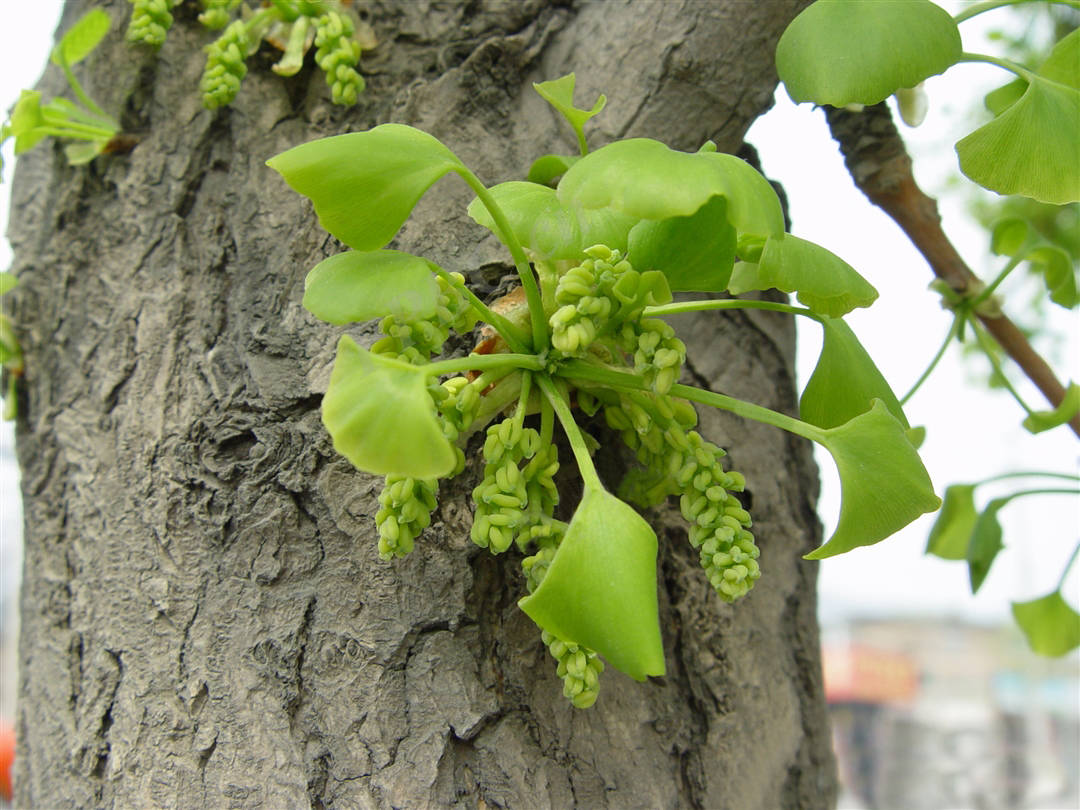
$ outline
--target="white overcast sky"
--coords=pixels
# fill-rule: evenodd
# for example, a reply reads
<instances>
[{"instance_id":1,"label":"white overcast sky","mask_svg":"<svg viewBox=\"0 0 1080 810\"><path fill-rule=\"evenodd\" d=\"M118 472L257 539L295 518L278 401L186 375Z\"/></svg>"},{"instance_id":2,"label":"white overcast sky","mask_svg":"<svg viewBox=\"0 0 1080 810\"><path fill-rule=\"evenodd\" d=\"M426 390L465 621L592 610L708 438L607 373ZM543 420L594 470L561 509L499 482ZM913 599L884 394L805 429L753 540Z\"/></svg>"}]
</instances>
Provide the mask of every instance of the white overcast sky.
<instances>
[{"instance_id":1,"label":"white overcast sky","mask_svg":"<svg viewBox=\"0 0 1080 810\"><path fill-rule=\"evenodd\" d=\"M926 366L948 328L948 318L926 287L932 277L926 264L889 218L869 205L851 183L819 110L791 104L781 87L775 108L753 127L747 139L759 149L766 174L782 182L789 197L795 233L832 249L867 277L882 294L873 308L854 313L847 319L901 396ZM1006 545L977 597L970 596L965 566L922 556L932 517L924 518L888 540L821 563L820 592L821 616L827 623L861 615L946 615L981 621L1004 620L1011 600L1032 599L1051 590L1080 533L1077 498L1049 496L1016 500L1001 513ZM922 454L939 493L946 484L972 481L1019 468L1077 472L1077 441L1064 429L1033 437L1019 427L1022 415L1008 395L970 387L970 370L952 349L930 380L906 408L912 424L929 426ZM923 127L901 130L914 157L918 181L928 193L940 196L956 172L952 143L961 136L971 108L984 91L1006 81L1009 76L994 67L962 65L926 83L932 107ZM61 4L58 0L0 0L0 110L10 109L21 88L33 87L44 67ZM0 594L9 593L17 580L20 522L10 424L0 426ZM954 194L942 203L945 227L975 271L990 279L1002 265L986 253L986 234L972 223ZM819 510L827 532L836 524L840 489L829 457L821 452L823 492ZM813 368L820 340L816 326L800 323L799 377L804 383ZM1056 365L1063 377L1078 368L1076 318L1058 310L1054 321L1073 338ZM966 50L985 49L976 29L1008 21L1008 11L996 11L961 26ZM5 148L5 183L0 189L0 223L6 228L12 157L10 143ZM1080 604L1080 564L1067 581L1066 598L1074 605ZM1023 384L1021 391L1033 407L1045 407L1040 394ZM10 264L10 247L0 239L0 270ZM987 496L1004 492L987 488Z\"/></svg>"}]
</instances>

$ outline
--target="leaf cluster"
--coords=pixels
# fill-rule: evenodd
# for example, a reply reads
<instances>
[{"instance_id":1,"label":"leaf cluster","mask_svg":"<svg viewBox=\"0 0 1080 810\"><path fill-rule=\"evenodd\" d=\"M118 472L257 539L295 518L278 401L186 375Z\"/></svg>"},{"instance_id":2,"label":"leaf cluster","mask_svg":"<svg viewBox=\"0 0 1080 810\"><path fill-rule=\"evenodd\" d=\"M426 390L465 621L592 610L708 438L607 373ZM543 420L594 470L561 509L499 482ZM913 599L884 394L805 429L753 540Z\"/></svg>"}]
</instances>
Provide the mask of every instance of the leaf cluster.
<instances>
[{"instance_id":1,"label":"leaf cluster","mask_svg":"<svg viewBox=\"0 0 1080 810\"><path fill-rule=\"evenodd\" d=\"M621 495L646 503L677 493L694 525L691 538L717 594L729 600L746 593L760 574L749 516L732 493L743 487L743 477L718 465L723 451L697 437L692 402L720 407L817 441L830 451L842 476L843 500L838 530L811 558L825 557L879 541L939 503L914 446L900 403L842 317L854 307L870 305L877 293L856 271L826 249L785 233L780 203L768 182L747 164L706 144L696 153L679 152L650 139L629 139L588 151L582 125L603 106L603 97L588 111L573 107L574 74L535 86L578 134L581 155L540 157L526 179L486 187L449 148L424 132L397 123L303 144L267 161L293 189L310 198L323 227L353 250L320 263L308 277L304 303L315 315L335 325L381 317L383 332L408 321L418 335L450 320L439 312L439 283L452 286L467 303L470 317L454 318L453 328L466 331L478 318L493 337L468 357L430 361L430 352L407 356L384 339L369 350L342 336L322 415L337 450L362 471L385 475L392 492L379 515L396 526L424 526L437 480L461 470L463 442L489 422L484 482L478 487L475 541L497 553L515 541L524 552L530 592L519 605L542 628L574 705L589 705L595 698L593 652L638 680L664 672L656 593L657 536ZM822 357L802 397L803 420L676 382L686 349L662 318L678 312L739 307L773 308L811 318L826 331ZM447 174L461 178L477 195L467 213L507 246L522 286L512 305L487 305L432 260L386 249L423 194ZM643 463L614 495L598 479L578 417L602 409ZM584 493L568 524L554 519L552 432L557 421L566 435L583 481ZM771 288L794 292L804 307L751 300L706 297L671 303L672 291L730 293ZM538 412L540 429L530 433L521 420Z\"/></svg>"}]
</instances>

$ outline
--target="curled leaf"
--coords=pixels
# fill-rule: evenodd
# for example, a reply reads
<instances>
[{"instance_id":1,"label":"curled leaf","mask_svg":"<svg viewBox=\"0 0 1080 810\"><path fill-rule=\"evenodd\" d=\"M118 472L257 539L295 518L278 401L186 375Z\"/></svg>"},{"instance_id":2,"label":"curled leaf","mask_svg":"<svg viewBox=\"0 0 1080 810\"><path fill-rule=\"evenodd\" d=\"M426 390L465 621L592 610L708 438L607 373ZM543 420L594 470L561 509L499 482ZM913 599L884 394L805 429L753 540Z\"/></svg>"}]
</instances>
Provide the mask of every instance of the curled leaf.
<instances>
[{"instance_id":1,"label":"curled leaf","mask_svg":"<svg viewBox=\"0 0 1080 810\"><path fill-rule=\"evenodd\" d=\"M604 490L587 490L573 517L545 577L533 594L518 601L520 608L542 628L565 641L581 644L600 653L611 665L638 680L665 674L665 664L659 626L656 578L657 539L651 527L631 507Z\"/></svg>"},{"instance_id":2,"label":"curled leaf","mask_svg":"<svg viewBox=\"0 0 1080 810\"><path fill-rule=\"evenodd\" d=\"M991 500L977 518L972 531L966 554L969 567L969 576L972 593L976 594L984 581L999 551L1004 548L1002 541L1003 531L997 516L1000 509L1008 503L1011 498L1007 496Z\"/></svg>"},{"instance_id":3,"label":"curled leaf","mask_svg":"<svg viewBox=\"0 0 1080 810\"><path fill-rule=\"evenodd\" d=\"M361 470L382 475L394 474L416 478L432 478L448 476L454 469L457 461L454 449L445 437L427 388L427 376L423 368L362 349L347 335L340 339L329 386L322 404L322 419L333 440L335 450Z\"/></svg>"},{"instance_id":4,"label":"curled leaf","mask_svg":"<svg viewBox=\"0 0 1080 810\"><path fill-rule=\"evenodd\" d=\"M691 216L675 217L658 221L642 221L632 228L629 235L628 255L638 271L658 270L665 275L672 291L722 291L727 287L735 257L736 231L728 221L726 198L715 195Z\"/></svg>"},{"instance_id":5,"label":"curled leaf","mask_svg":"<svg viewBox=\"0 0 1080 810\"><path fill-rule=\"evenodd\" d=\"M1023 422L1023 427L1031 433L1036 434L1046 431L1067 423L1080 412L1080 385L1074 382L1070 382L1065 395L1059 406L1053 410L1039 411L1030 414Z\"/></svg>"}]
</instances>

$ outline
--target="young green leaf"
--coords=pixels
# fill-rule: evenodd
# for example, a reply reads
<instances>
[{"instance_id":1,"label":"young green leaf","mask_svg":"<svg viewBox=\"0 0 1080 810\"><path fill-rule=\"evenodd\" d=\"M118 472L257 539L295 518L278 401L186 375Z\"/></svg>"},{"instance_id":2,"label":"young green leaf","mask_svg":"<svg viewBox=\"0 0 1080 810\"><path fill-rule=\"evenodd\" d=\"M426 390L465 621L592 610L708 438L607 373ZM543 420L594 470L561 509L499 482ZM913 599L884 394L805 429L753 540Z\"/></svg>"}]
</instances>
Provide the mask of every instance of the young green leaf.
<instances>
[{"instance_id":1,"label":"young green leaf","mask_svg":"<svg viewBox=\"0 0 1080 810\"><path fill-rule=\"evenodd\" d=\"M993 226L991 236L991 251L997 256L1013 256L1020 252L1028 241L1030 229L1026 221L1018 218L1008 218L997 222Z\"/></svg>"},{"instance_id":2,"label":"young green leaf","mask_svg":"<svg viewBox=\"0 0 1080 810\"><path fill-rule=\"evenodd\" d=\"M991 500L977 517L971 536L966 555L969 567L969 576L972 594L976 594L984 581L999 551L1003 548L1002 538L1003 532L997 516L1000 509L1010 501L1010 496Z\"/></svg>"},{"instance_id":3,"label":"young green leaf","mask_svg":"<svg viewBox=\"0 0 1080 810\"><path fill-rule=\"evenodd\" d=\"M819 245L788 234L768 237L757 265L744 262L728 284L728 291L736 295L747 291L774 288L790 293L795 292L799 301L815 312L834 318L840 317L855 308L870 306L878 296L877 290L849 265L837 256Z\"/></svg>"},{"instance_id":4,"label":"young green leaf","mask_svg":"<svg viewBox=\"0 0 1080 810\"><path fill-rule=\"evenodd\" d=\"M23 90L10 116L9 124L5 126L5 138L14 136L16 140L14 148L15 155L19 155L31 149L47 135L45 128L46 123L41 108L41 92Z\"/></svg>"},{"instance_id":5,"label":"young green leaf","mask_svg":"<svg viewBox=\"0 0 1080 810\"><path fill-rule=\"evenodd\" d=\"M651 527L629 506L604 490L587 489L551 564L538 589L518 602L521 609L543 629L566 641L581 644L598 652L613 666L638 680L665 674L663 650L659 627L656 576L657 539Z\"/></svg>"},{"instance_id":6,"label":"young green leaf","mask_svg":"<svg viewBox=\"0 0 1080 810\"><path fill-rule=\"evenodd\" d=\"M15 275L5 271L0 273L0 295L6 294L17 286L17 279Z\"/></svg>"},{"instance_id":7,"label":"young green leaf","mask_svg":"<svg viewBox=\"0 0 1080 810\"><path fill-rule=\"evenodd\" d=\"M400 251L382 250L369 252L350 251L329 257L314 267L307 276L303 304L317 318L336 325L364 321L393 314L408 320L422 319L433 315L437 309L438 291L432 264L424 259Z\"/></svg>"},{"instance_id":8,"label":"young green leaf","mask_svg":"<svg viewBox=\"0 0 1080 810\"><path fill-rule=\"evenodd\" d=\"M984 98L984 104L987 110L996 116L1003 112L1023 95L1028 83L1023 79L1018 77L1012 81L988 93Z\"/></svg>"},{"instance_id":9,"label":"young green leaf","mask_svg":"<svg viewBox=\"0 0 1080 810\"><path fill-rule=\"evenodd\" d=\"M1067 423L1080 412L1080 386L1074 382L1070 382L1065 395L1060 405L1053 410L1037 411L1030 414L1023 422L1023 427L1031 433L1036 434L1046 431Z\"/></svg>"},{"instance_id":10,"label":"young green leaf","mask_svg":"<svg viewBox=\"0 0 1080 810\"><path fill-rule=\"evenodd\" d=\"M736 232L726 218L727 203L723 196L714 196L691 216L675 217L658 221L642 221L632 228L629 235L628 250L636 270L658 270L664 274L672 291L693 291L720 292L727 287L735 256Z\"/></svg>"},{"instance_id":11,"label":"young green leaf","mask_svg":"<svg viewBox=\"0 0 1080 810\"><path fill-rule=\"evenodd\" d=\"M437 181L450 172L463 173L467 171L455 155L434 137L414 128L397 124L384 124L367 131L330 137L297 146L270 159L266 164L278 172L293 189L311 199L321 223L327 231L355 250L370 251L383 247L394 237L422 195Z\"/></svg>"},{"instance_id":12,"label":"young green leaf","mask_svg":"<svg viewBox=\"0 0 1080 810\"><path fill-rule=\"evenodd\" d=\"M82 141L65 145L64 152L69 164L73 166L86 164L103 152L109 143L109 139L99 139L101 140Z\"/></svg>"},{"instance_id":13,"label":"young green leaf","mask_svg":"<svg viewBox=\"0 0 1080 810\"><path fill-rule=\"evenodd\" d=\"M636 220L613 209L571 209L560 202L554 189L536 183L517 181L510 181L492 187L489 192L506 217L514 234L522 245L541 258L546 260L579 259L586 248L600 243L621 251L626 251L628 235ZM479 224L496 233L496 228L489 212L479 199L474 199L468 209L468 215Z\"/></svg>"},{"instance_id":14,"label":"young green leaf","mask_svg":"<svg viewBox=\"0 0 1080 810\"><path fill-rule=\"evenodd\" d=\"M1075 308L1080 301L1076 275L1077 269L1069 254L1060 248L1052 245L1044 245L1029 252L1025 258L1036 270L1040 271L1050 295L1051 301L1067 309Z\"/></svg>"},{"instance_id":15,"label":"young green leaf","mask_svg":"<svg viewBox=\"0 0 1080 810\"><path fill-rule=\"evenodd\" d=\"M836 530L825 544L806 555L805 559L821 559L849 551L857 547L877 543L907 525L922 514L936 510L941 502L935 494L929 477L916 451L906 437L904 427L890 412L881 400L874 400L871 409L840 426L825 431L821 442L834 458L841 481L841 512Z\"/></svg>"},{"instance_id":16,"label":"young green leaf","mask_svg":"<svg viewBox=\"0 0 1080 810\"><path fill-rule=\"evenodd\" d=\"M552 181L566 172L580 158L576 156L568 156L549 154L536 159L532 164L527 176L529 182L547 186L552 185Z\"/></svg>"},{"instance_id":17,"label":"young green leaf","mask_svg":"<svg viewBox=\"0 0 1080 810\"><path fill-rule=\"evenodd\" d=\"M77 21L54 48L50 58L54 64L70 67L85 59L98 45L108 32L111 24L109 16L102 9L94 8Z\"/></svg>"},{"instance_id":18,"label":"young green leaf","mask_svg":"<svg viewBox=\"0 0 1080 810\"><path fill-rule=\"evenodd\" d=\"M10 371L21 371L23 366L21 347L15 335L11 320L6 316L0 313L0 366Z\"/></svg>"},{"instance_id":19,"label":"young green leaf","mask_svg":"<svg viewBox=\"0 0 1080 810\"><path fill-rule=\"evenodd\" d=\"M780 235L784 229L783 213L778 199L769 182L745 162L733 156L714 152L685 153L672 150L662 143L649 139L630 139L611 143L583 157L566 172L557 190L558 199L569 209L590 209L611 208L634 219L662 220L674 217L689 217L717 195L727 198L727 218L739 234Z\"/></svg>"},{"instance_id":20,"label":"young green leaf","mask_svg":"<svg viewBox=\"0 0 1080 810\"><path fill-rule=\"evenodd\" d=\"M564 117L575 131L582 154L586 154L587 150L583 129L584 124L603 109L606 103L606 97L601 93L591 110L584 110L573 106L573 94L576 80L574 72L555 80L532 84L535 91Z\"/></svg>"},{"instance_id":21,"label":"young green leaf","mask_svg":"<svg viewBox=\"0 0 1080 810\"><path fill-rule=\"evenodd\" d=\"M828 428L837 427L866 412L875 399L880 400L903 428L907 429L909 424L897 397L851 329L842 319L821 317L817 319L823 328L823 345L817 364L803 391L800 402L800 418L819 427Z\"/></svg>"},{"instance_id":22,"label":"young green leaf","mask_svg":"<svg viewBox=\"0 0 1080 810\"><path fill-rule=\"evenodd\" d=\"M347 334L340 339L328 389L322 402L322 419L333 440L334 449L360 470L383 475L394 474L416 478L433 478L447 476L456 468L456 456L439 423L433 401L427 389L427 375L422 366L416 366L362 349Z\"/></svg>"},{"instance_id":23,"label":"young green leaf","mask_svg":"<svg viewBox=\"0 0 1080 810\"><path fill-rule=\"evenodd\" d=\"M1064 655L1080 646L1080 615L1061 596L1060 589L1048 595L1028 602L1012 602L1012 613L1033 651L1044 656L1058 657Z\"/></svg>"},{"instance_id":24,"label":"young green leaf","mask_svg":"<svg viewBox=\"0 0 1080 810\"><path fill-rule=\"evenodd\" d=\"M776 64L779 75L794 102L808 101L840 107L850 104L874 105L903 88L912 88L927 78L943 72L959 60L962 52L961 39L957 26L949 14L929 0L906 0L902 2L867 2L863 0L818 0L798 15L783 33L777 45Z\"/></svg>"},{"instance_id":25,"label":"young green leaf","mask_svg":"<svg viewBox=\"0 0 1080 810\"><path fill-rule=\"evenodd\" d=\"M975 484L954 484L946 488L942 506L929 535L925 553L934 555L944 560L965 560L977 517L974 500Z\"/></svg>"},{"instance_id":26,"label":"young green leaf","mask_svg":"<svg viewBox=\"0 0 1080 810\"><path fill-rule=\"evenodd\" d=\"M1075 67L1080 61L1080 30L1073 32L1058 42L1047 61L1029 84L1021 97L992 120L957 142L956 147L962 172L976 183L1001 194L1020 194L1043 202L1063 204L1080 200L1080 149L1076 148L1076 133L1080 131L1080 71Z\"/></svg>"}]
</instances>

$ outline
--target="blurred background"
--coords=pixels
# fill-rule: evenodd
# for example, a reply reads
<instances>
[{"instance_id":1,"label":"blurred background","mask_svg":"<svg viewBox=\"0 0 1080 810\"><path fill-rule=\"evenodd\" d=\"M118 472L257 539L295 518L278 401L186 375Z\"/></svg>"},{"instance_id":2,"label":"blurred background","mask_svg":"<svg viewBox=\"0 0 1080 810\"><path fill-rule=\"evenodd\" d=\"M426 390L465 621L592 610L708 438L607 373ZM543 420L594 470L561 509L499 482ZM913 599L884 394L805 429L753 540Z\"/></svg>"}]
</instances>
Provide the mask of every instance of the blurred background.
<instances>
[{"instance_id":1,"label":"blurred background","mask_svg":"<svg viewBox=\"0 0 1080 810\"><path fill-rule=\"evenodd\" d=\"M1080 809L1080 656L1049 660L1032 654L1011 619L1010 604L1052 592L1080 536L1078 499L1061 495L1020 498L1001 512L1005 546L976 597L971 595L966 565L923 555L933 516L926 516L883 543L820 563L819 596L826 684L846 810L962 810L980 808ZM828 247L867 277L882 295L872 309L855 311L847 319L898 394L907 391L929 363L949 328L950 317L927 286L933 277L925 262L886 215L870 205L852 183L819 109L792 104L781 86L774 109L755 124L746 139L757 148L766 175L782 183L789 199L794 233ZM999 473L1035 469L1077 474L1077 444L1066 428L1033 436L1019 427L1024 414L1002 388L988 388L989 364L954 347L905 408L911 422L929 429L921 454L939 493L949 484L975 482ZM976 274L993 279L1005 261L991 255L985 222L1000 214L999 198L960 177L952 143L988 118L981 97L1012 77L990 65L959 65L925 83L931 107L922 127L902 128L921 188L938 198L945 229ZM21 565L21 519L12 425L0 422L0 726L13 722L16 693L17 592ZM9 110L23 88L33 87L44 68L61 8L61 0L4 1L0 39L0 109ZM1032 341L1062 377L1080 377L1076 316L1057 307L1033 308L1033 281L1017 271L1002 289L1010 316L1032 331ZM1037 52L1051 43L1054 25L1046 3L1032 3L1020 10L998 9L961 24L965 50L1000 53L1003 46ZM827 453L819 456L823 486L818 510L828 535L839 514L839 483ZM817 325L799 322L799 383L809 378L821 345ZM4 148L4 183L0 187L0 223L6 228L13 155L10 141ZM1059 216L1060 226L1080 244L1080 215L1075 204ZM1080 566L1075 566L1062 587L1066 602L1080 606ZM1033 407L1046 407L1038 392L1017 374L1012 381ZM978 489L978 504L1010 490L1005 482ZM0 239L0 271L10 265L10 247ZM940 3L955 14L961 3Z\"/></svg>"}]
</instances>

